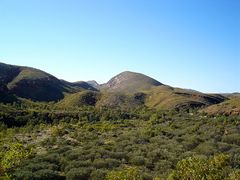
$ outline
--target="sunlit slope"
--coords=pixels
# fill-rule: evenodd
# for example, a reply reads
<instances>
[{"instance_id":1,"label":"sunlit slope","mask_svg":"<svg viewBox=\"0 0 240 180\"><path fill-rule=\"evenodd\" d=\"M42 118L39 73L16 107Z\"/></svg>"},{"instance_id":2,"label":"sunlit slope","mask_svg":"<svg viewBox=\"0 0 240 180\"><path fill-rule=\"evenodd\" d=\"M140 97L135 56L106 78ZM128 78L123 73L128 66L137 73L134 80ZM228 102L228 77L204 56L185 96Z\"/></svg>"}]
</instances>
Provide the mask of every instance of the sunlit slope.
<instances>
[{"instance_id":1,"label":"sunlit slope","mask_svg":"<svg viewBox=\"0 0 240 180\"><path fill-rule=\"evenodd\" d=\"M124 71L126 72L123 72L114 77L105 84L104 83L101 87L101 90L109 92L114 92L129 93L133 93L145 90L148 90L152 88L153 87L162 85L163 84L154 79L143 74L139 73L132 72L128 71Z\"/></svg>"},{"instance_id":2,"label":"sunlit slope","mask_svg":"<svg viewBox=\"0 0 240 180\"><path fill-rule=\"evenodd\" d=\"M159 109L184 109L200 107L209 105L219 103L225 100L225 97L218 95L205 94L188 90L176 88L174 88L167 86L161 86L153 88L150 90L145 92L147 95L145 100L145 104L149 107L151 107Z\"/></svg>"},{"instance_id":3,"label":"sunlit slope","mask_svg":"<svg viewBox=\"0 0 240 180\"><path fill-rule=\"evenodd\" d=\"M202 112L204 112L210 115L240 115L240 97L235 96L228 100L219 104L213 105L206 108L201 111Z\"/></svg>"}]
</instances>

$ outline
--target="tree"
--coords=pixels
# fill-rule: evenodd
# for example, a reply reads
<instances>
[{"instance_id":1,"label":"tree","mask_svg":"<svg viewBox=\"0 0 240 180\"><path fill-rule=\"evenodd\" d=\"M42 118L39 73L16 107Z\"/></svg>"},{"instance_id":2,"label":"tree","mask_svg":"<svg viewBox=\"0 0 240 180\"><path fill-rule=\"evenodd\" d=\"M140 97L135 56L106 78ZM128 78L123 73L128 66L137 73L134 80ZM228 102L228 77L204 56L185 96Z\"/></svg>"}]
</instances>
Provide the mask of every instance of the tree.
<instances>
[{"instance_id":1,"label":"tree","mask_svg":"<svg viewBox=\"0 0 240 180\"><path fill-rule=\"evenodd\" d=\"M214 156L210 158L208 158L201 156L196 156L187 158L182 160L177 164L176 169L172 172L168 178L168 180L186 180L190 179L199 180L208 180L206 179L222 180L228 178L231 173L231 177L237 176L237 173L234 173L233 169L229 166L229 163L230 159L228 155L223 154L219 154Z\"/></svg>"}]
</instances>

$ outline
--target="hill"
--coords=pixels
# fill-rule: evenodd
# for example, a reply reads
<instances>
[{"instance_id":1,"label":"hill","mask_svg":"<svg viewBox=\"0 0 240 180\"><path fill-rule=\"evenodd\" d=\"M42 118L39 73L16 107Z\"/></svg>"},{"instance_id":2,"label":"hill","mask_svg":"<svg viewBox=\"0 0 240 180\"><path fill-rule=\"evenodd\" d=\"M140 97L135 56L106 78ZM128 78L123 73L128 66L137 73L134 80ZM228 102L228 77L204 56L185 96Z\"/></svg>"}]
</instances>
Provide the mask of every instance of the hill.
<instances>
[{"instance_id":1,"label":"hill","mask_svg":"<svg viewBox=\"0 0 240 180\"><path fill-rule=\"evenodd\" d=\"M74 107L91 106L95 106L97 102L100 98L100 93L95 91L82 91L84 92L73 93L75 94L70 94L66 95L66 97L58 103L57 102L57 106L64 107Z\"/></svg>"},{"instance_id":2,"label":"hill","mask_svg":"<svg viewBox=\"0 0 240 180\"><path fill-rule=\"evenodd\" d=\"M119 74L111 79L105 84L104 83L101 87L101 90L111 92L131 93L140 92L138 91L148 90L152 88L153 87L163 85L163 84L154 79L143 74L127 71L126 71Z\"/></svg>"},{"instance_id":3,"label":"hill","mask_svg":"<svg viewBox=\"0 0 240 180\"><path fill-rule=\"evenodd\" d=\"M222 102L226 99L224 96L211 94L206 94L195 91L177 88L175 88L168 86L159 86L145 92L146 94L145 104L149 107L160 109L167 109L165 110L174 109L185 109L194 108L216 104Z\"/></svg>"},{"instance_id":4,"label":"hill","mask_svg":"<svg viewBox=\"0 0 240 180\"><path fill-rule=\"evenodd\" d=\"M20 97L33 100L34 101L56 101L64 98L64 93L70 93L91 88L94 89L86 83L79 83L75 84L60 80L53 76L43 71L34 68L28 67L8 65L9 64L0 63L0 85L3 87L7 87L7 91L11 94Z\"/></svg>"},{"instance_id":5,"label":"hill","mask_svg":"<svg viewBox=\"0 0 240 180\"><path fill-rule=\"evenodd\" d=\"M100 85L95 81L87 81L89 82L80 81L72 83L57 78L43 71L29 67L17 66L0 63L0 101L4 103L16 101L17 97L29 99L33 101L43 101L47 102L52 101L62 101L58 104L65 107L72 106L85 106L108 107L119 107L123 109L133 108L144 105L148 107L167 110L172 109L186 109L200 107L220 103L227 99L225 96L205 94L192 90L175 88L165 85L154 79L143 74L127 71L121 73L109 80L106 84Z\"/></svg>"},{"instance_id":6,"label":"hill","mask_svg":"<svg viewBox=\"0 0 240 180\"><path fill-rule=\"evenodd\" d=\"M200 111L206 113L210 115L240 115L240 97L238 96L234 96L236 97L232 97L228 100L219 104L213 105L206 108Z\"/></svg>"},{"instance_id":7,"label":"hill","mask_svg":"<svg viewBox=\"0 0 240 180\"><path fill-rule=\"evenodd\" d=\"M102 93L94 91L82 91L84 92L80 92L66 95L65 98L58 103L56 105L63 108L76 107L91 106L98 107L117 108L125 110L137 108L138 107L144 105L144 102L142 98L141 99L141 94L139 93L132 95L128 95L121 93L114 93L102 92Z\"/></svg>"}]
</instances>

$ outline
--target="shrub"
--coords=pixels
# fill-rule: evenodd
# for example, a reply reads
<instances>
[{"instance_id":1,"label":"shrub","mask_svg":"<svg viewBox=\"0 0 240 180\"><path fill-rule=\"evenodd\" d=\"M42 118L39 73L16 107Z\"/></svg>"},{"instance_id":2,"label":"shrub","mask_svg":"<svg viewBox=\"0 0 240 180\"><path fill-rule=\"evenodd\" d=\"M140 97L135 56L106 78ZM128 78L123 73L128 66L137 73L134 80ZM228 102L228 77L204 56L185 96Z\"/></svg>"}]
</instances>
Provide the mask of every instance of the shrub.
<instances>
[{"instance_id":1,"label":"shrub","mask_svg":"<svg viewBox=\"0 0 240 180\"><path fill-rule=\"evenodd\" d=\"M32 179L47 180L45 179L52 180L60 180L65 178L61 176L60 176L58 172L47 169L44 169L40 170L34 173L34 178Z\"/></svg>"},{"instance_id":2,"label":"shrub","mask_svg":"<svg viewBox=\"0 0 240 180\"><path fill-rule=\"evenodd\" d=\"M63 176L59 175L59 173L58 172L47 169L44 169L37 171L33 173L33 172L26 170L18 171L14 173L12 178L17 179L31 179L46 180L44 179L53 180L63 180L64 178Z\"/></svg>"},{"instance_id":3,"label":"shrub","mask_svg":"<svg viewBox=\"0 0 240 180\"><path fill-rule=\"evenodd\" d=\"M2 152L0 152L0 169L3 169L3 171L8 171L20 165L23 160L26 159L31 156L32 152L32 149L26 148L20 143L11 143L13 144L9 144L6 150Z\"/></svg>"},{"instance_id":4,"label":"shrub","mask_svg":"<svg viewBox=\"0 0 240 180\"><path fill-rule=\"evenodd\" d=\"M66 175L67 180L88 180L91 174L91 169L85 168L74 168L70 170Z\"/></svg>"},{"instance_id":5,"label":"shrub","mask_svg":"<svg viewBox=\"0 0 240 180\"><path fill-rule=\"evenodd\" d=\"M169 180L182 179L192 179L196 180L209 179L221 180L226 178L226 176L230 173L229 170L230 169L228 165L229 163L229 156L223 154L219 154L212 157L213 158L207 159L206 157L200 156L196 156L187 158L182 160L177 164L176 168L177 169L173 171L168 178Z\"/></svg>"},{"instance_id":6,"label":"shrub","mask_svg":"<svg viewBox=\"0 0 240 180\"><path fill-rule=\"evenodd\" d=\"M130 161L133 165L140 166L144 165L145 161L144 157L142 156L134 156Z\"/></svg>"},{"instance_id":7,"label":"shrub","mask_svg":"<svg viewBox=\"0 0 240 180\"><path fill-rule=\"evenodd\" d=\"M124 169L120 170L115 170L108 172L105 179L108 180L142 180L143 178L141 174L142 174L138 168L136 167L125 167Z\"/></svg>"},{"instance_id":8,"label":"shrub","mask_svg":"<svg viewBox=\"0 0 240 180\"><path fill-rule=\"evenodd\" d=\"M66 164L69 164L65 167L64 171L67 172L74 168L80 168L89 167L93 164L89 161L71 161Z\"/></svg>"},{"instance_id":9,"label":"shrub","mask_svg":"<svg viewBox=\"0 0 240 180\"><path fill-rule=\"evenodd\" d=\"M235 144L240 146L240 137L238 133L233 133L235 134L230 134L223 137L223 142L225 142L231 144Z\"/></svg>"},{"instance_id":10,"label":"shrub","mask_svg":"<svg viewBox=\"0 0 240 180\"><path fill-rule=\"evenodd\" d=\"M106 175L108 171L105 169L98 169L96 170L95 170L91 173L90 178L92 180L104 180Z\"/></svg>"}]
</instances>

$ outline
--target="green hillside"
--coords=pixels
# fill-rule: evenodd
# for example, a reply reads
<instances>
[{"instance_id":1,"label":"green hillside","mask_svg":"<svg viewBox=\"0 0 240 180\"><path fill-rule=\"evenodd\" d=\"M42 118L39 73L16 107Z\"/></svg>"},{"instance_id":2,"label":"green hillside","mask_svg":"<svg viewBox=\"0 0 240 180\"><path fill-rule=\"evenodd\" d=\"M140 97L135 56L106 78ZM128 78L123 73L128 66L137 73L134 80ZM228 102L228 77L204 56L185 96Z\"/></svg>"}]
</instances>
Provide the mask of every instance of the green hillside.
<instances>
[{"instance_id":1,"label":"green hillside","mask_svg":"<svg viewBox=\"0 0 240 180\"><path fill-rule=\"evenodd\" d=\"M169 110L170 109L186 109L200 107L209 105L219 103L225 100L226 98L222 96L218 95L213 95L205 94L198 92L194 92L194 91L176 88L174 88L167 86L160 86L158 87L153 88L149 91L146 91L147 96L146 97L145 104L149 107L153 108Z\"/></svg>"},{"instance_id":2,"label":"green hillside","mask_svg":"<svg viewBox=\"0 0 240 180\"><path fill-rule=\"evenodd\" d=\"M101 107L118 108L127 110L130 109L134 109L143 105L144 105L144 102L140 99L137 98L137 94L129 95L121 93L102 93L101 99L97 102L96 107Z\"/></svg>"},{"instance_id":3,"label":"green hillside","mask_svg":"<svg viewBox=\"0 0 240 180\"><path fill-rule=\"evenodd\" d=\"M77 107L84 106L107 107L119 107L123 109L130 109L139 107L144 105L151 108L155 108L164 110L197 108L219 103L227 99L223 96L217 95L204 94L196 91L174 88L163 84L154 79L143 74L127 71L119 74L108 81L107 83L100 86L94 81L85 82L81 81L75 82L73 83L58 79L55 77L43 71L28 67L16 66L0 63L0 81L1 89L0 102L11 102L16 101L16 97L25 98L34 101L41 101L46 102L55 101L61 101L56 105L60 105L64 107L77 106Z\"/></svg>"},{"instance_id":4,"label":"green hillside","mask_svg":"<svg viewBox=\"0 0 240 180\"><path fill-rule=\"evenodd\" d=\"M127 110L128 109L133 109L141 106L145 104L144 103L143 99L139 94L129 95L124 94L120 93L112 93L104 92L102 93L94 91L83 91L78 93L70 94L66 95L65 98L55 105L58 107L66 108L75 107L93 106L97 108L105 107L108 108L118 108Z\"/></svg>"},{"instance_id":5,"label":"green hillside","mask_svg":"<svg viewBox=\"0 0 240 180\"><path fill-rule=\"evenodd\" d=\"M100 94L99 92L91 91L82 91L84 92L73 93L75 94L70 94L66 95L66 97L58 103L57 102L57 106L64 107L74 107L91 106L95 106L97 102L100 98Z\"/></svg>"},{"instance_id":6,"label":"green hillside","mask_svg":"<svg viewBox=\"0 0 240 180\"><path fill-rule=\"evenodd\" d=\"M13 95L23 98L30 99L34 101L57 101L64 98L64 93L71 93L80 91L88 89L96 90L88 84L84 82L72 83L57 79L57 78L43 71L34 68L18 66L9 65L0 63L0 82L2 86L7 87L8 92Z\"/></svg>"}]
</instances>

